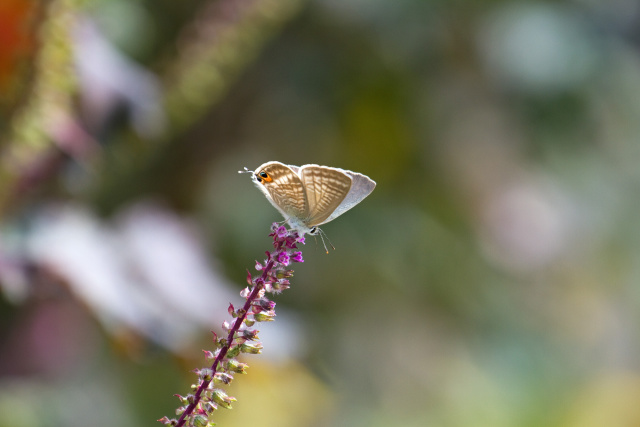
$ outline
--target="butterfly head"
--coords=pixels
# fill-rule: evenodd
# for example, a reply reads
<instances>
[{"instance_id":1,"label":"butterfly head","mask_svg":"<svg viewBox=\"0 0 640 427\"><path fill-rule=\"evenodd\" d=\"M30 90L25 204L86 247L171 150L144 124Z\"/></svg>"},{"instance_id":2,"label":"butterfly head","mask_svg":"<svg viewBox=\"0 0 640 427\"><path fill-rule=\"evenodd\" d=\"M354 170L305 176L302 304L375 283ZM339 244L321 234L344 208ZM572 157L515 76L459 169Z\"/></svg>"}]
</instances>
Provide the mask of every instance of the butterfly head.
<instances>
[{"instance_id":1,"label":"butterfly head","mask_svg":"<svg viewBox=\"0 0 640 427\"><path fill-rule=\"evenodd\" d=\"M238 171L238 173L250 173L253 181L257 184L262 184L269 183L273 181L273 176L262 168L255 171L250 170L247 168L245 166L243 171Z\"/></svg>"}]
</instances>

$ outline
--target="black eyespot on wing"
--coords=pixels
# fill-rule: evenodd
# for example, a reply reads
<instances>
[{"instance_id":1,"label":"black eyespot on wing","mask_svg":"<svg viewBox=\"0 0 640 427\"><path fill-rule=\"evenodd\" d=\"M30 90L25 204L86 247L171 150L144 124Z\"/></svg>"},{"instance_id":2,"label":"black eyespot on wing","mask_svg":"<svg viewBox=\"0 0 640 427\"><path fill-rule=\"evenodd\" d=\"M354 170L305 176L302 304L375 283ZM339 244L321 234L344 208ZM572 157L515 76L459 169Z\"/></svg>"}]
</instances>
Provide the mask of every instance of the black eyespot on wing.
<instances>
[{"instance_id":1,"label":"black eyespot on wing","mask_svg":"<svg viewBox=\"0 0 640 427\"><path fill-rule=\"evenodd\" d=\"M273 181L273 177L269 173L262 171L260 173L259 171L257 178L260 181L258 182L263 182L268 183Z\"/></svg>"}]
</instances>

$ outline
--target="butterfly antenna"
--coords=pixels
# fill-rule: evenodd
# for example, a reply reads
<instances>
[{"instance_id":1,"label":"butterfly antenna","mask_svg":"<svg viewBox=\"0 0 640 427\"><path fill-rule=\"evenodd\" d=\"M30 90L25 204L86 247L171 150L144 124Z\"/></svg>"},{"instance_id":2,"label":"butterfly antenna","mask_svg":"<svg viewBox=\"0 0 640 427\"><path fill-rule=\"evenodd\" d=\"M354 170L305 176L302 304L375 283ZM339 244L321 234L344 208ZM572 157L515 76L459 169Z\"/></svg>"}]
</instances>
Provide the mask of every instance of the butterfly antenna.
<instances>
[{"instance_id":1,"label":"butterfly antenna","mask_svg":"<svg viewBox=\"0 0 640 427\"><path fill-rule=\"evenodd\" d=\"M325 237L329 243L330 247L334 250L336 249L333 245L330 240L326 234L322 229L318 228L319 232L319 234L323 243L325 250L327 255L329 252L325 243L325 239L324 241Z\"/></svg>"},{"instance_id":2,"label":"butterfly antenna","mask_svg":"<svg viewBox=\"0 0 640 427\"><path fill-rule=\"evenodd\" d=\"M254 172L250 170L246 167L245 166L243 171L238 171L238 173L252 173Z\"/></svg>"}]
</instances>

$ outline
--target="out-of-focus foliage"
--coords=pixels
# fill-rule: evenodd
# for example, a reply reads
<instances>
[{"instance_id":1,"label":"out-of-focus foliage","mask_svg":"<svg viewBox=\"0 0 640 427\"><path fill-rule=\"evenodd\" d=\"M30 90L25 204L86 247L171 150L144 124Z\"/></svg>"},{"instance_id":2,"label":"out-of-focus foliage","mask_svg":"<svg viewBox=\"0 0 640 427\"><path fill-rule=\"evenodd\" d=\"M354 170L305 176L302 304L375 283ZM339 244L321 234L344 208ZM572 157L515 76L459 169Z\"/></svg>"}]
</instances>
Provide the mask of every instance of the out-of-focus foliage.
<instances>
[{"instance_id":1,"label":"out-of-focus foliage","mask_svg":"<svg viewBox=\"0 0 640 427\"><path fill-rule=\"evenodd\" d=\"M640 3L631 0L546 2L398 0L188 0L3 0L0 4L0 268L0 426L148 425L177 406L173 393L185 393L192 380L189 371L204 364L200 348L210 348L208 330L218 330L229 301L236 303L247 269L267 250L269 225L280 216L239 170L273 160L294 164L317 163L360 171L379 183L364 203L323 228L337 249L328 254L310 237L291 289L278 298L278 319L262 333L266 353L248 358L249 374L238 378L227 391L238 398L233 411L220 412L219 425L499 427L503 426L626 427L640 424L640 198Z\"/></svg>"}]
</instances>

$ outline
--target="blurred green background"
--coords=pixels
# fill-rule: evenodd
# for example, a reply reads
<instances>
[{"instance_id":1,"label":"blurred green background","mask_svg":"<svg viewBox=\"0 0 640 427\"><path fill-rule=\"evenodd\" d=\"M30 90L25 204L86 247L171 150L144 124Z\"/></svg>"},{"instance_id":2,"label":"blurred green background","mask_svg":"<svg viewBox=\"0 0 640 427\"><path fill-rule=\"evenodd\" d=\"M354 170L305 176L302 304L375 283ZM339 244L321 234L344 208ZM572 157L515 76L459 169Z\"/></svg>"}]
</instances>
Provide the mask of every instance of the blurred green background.
<instances>
[{"instance_id":1,"label":"blurred green background","mask_svg":"<svg viewBox=\"0 0 640 427\"><path fill-rule=\"evenodd\" d=\"M211 349L210 330L219 331L229 302L238 305L246 273L269 247L269 224L282 219L241 171L274 160L296 165L315 163L359 171L377 181L377 189L359 206L323 228L337 249L328 255L310 236L290 290L276 297L278 320L263 327L264 355L247 357L249 375L237 377L227 391L239 399L232 411L219 410L218 425L303 426L554 427L640 426L640 55L640 2L633 0L514 1L362 0L1 0L0 15L0 427L161 425L154 420L173 413L195 376L188 371L205 365L201 349Z\"/></svg>"}]
</instances>

